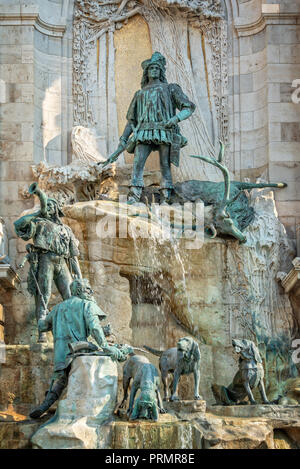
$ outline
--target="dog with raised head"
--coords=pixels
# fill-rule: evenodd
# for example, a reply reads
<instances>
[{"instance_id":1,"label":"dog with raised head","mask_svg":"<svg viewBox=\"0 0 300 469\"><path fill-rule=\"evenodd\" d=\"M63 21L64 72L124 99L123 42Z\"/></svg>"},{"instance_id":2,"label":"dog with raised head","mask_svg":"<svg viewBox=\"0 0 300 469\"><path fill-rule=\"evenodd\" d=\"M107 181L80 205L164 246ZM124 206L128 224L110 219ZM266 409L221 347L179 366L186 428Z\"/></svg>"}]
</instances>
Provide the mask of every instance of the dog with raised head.
<instances>
[{"instance_id":1,"label":"dog with raised head","mask_svg":"<svg viewBox=\"0 0 300 469\"><path fill-rule=\"evenodd\" d=\"M160 380L158 371L154 365L150 363L148 359L141 355L132 355L123 367L123 386L124 396L119 408L124 408L128 395L128 390L131 379L133 379L130 394L129 406L127 414L131 420L142 419L158 420L158 413L165 413L160 393ZM140 394L135 401L136 392L140 389Z\"/></svg>"},{"instance_id":2,"label":"dog with raised head","mask_svg":"<svg viewBox=\"0 0 300 469\"><path fill-rule=\"evenodd\" d=\"M232 345L234 350L239 356L239 369L233 379L232 383L227 387L214 384L212 386L212 390L216 400L216 403L220 405L234 405L243 403L246 403L245 398L249 398L250 403L255 406L256 402L252 390L258 387L264 404L269 404L264 385L264 371L260 354L258 348L252 341L244 339L232 339Z\"/></svg>"},{"instance_id":3,"label":"dog with raised head","mask_svg":"<svg viewBox=\"0 0 300 469\"><path fill-rule=\"evenodd\" d=\"M161 373L161 376L164 387L164 400L168 399L169 386L168 379L169 372L173 374L172 393L170 399L172 401L179 400L177 393L178 384L181 376L187 374L193 374L194 378L194 399L198 400L202 398L199 394L200 372L200 364L201 356L198 343L190 337L184 337L179 340L176 347L171 348L165 351L160 351L144 345L146 349L155 355L160 357L159 365Z\"/></svg>"},{"instance_id":4,"label":"dog with raised head","mask_svg":"<svg viewBox=\"0 0 300 469\"><path fill-rule=\"evenodd\" d=\"M252 341L243 339L233 339L232 344L236 353L239 355L239 376L251 404L256 404L252 391L252 389L258 387L263 401L265 404L269 404L268 398L267 398L264 385L264 371L260 354L258 349Z\"/></svg>"}]
</instances>

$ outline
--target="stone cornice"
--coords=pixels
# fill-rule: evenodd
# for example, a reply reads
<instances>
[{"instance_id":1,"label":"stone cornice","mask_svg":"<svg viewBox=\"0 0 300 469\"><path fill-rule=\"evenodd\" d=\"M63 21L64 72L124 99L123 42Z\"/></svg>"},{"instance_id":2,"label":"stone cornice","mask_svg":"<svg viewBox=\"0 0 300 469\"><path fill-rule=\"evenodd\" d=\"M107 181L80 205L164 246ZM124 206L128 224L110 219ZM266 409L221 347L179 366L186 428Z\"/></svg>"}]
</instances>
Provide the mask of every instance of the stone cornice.
<instances>
[{"instance_id":1,"label":"stone cornice","mask_svg":"<svg viewBox=\"0 0 300 469\"><path fill-rule=\"evenodd\" d=\"M39 31L47 35L58 37L62 37L66 29L66 23L55 24L49 23L43 20L40 16L38 12L14 13L4 13L0 11L0 25L15 26L22 26L24 25L33 26Z\"/></svg>"},{"instance_id":2,"label":"stone cornice","mask_svg":"<svg viewBox=\"0 0 300 469\"><path fill-rule=\"evenodd\" d=\"M239 37L247 36L256 34L260 32L269 24L297 24L297 21L300 17L300 13L287 13L283 12L281 13L276 12L272 13L264 13L256 20L248 24L246 18L240 17L236 18L234 25L236 29Z\"/></svg>"},{"instance_id":3,"label":"stone cornice","mask_svg":"<svg viewBox=\"0 0 300 469\"><path fill-rule=\"evenodd\" d=\"M253 35L258 33L264 29L266 25L265 19L262 15L260 18L255 21L251 23L246 23L246 19L241 17L236 18L235 22L234 24L239 36L246 36Z\"/></svg>"},{"instance_id":4,"label":"stone cornice","mask_svg":"<svg viewBox=\"0 0 300 469\"><path fill-rule=\"evenodd\" d=\"M16 285L20 283L20 279L18 275L12 267L8 264L0 264L0 286L4 288L5 289L9 289L11 288L16 289Z\"/></svg>"},{"instance_id":5,"label":"stone cornice","mask_svg":"<svg viewBox=\"0 0 300 469\"><path fill-rule=\"evenodd\" d=\"M298 283L300 283L300 258L298 257L293 260L293 264L294 266L288 274L282 279L281 283L286 293L288 293L293 290Z\"/></svg>"}]
</instances>

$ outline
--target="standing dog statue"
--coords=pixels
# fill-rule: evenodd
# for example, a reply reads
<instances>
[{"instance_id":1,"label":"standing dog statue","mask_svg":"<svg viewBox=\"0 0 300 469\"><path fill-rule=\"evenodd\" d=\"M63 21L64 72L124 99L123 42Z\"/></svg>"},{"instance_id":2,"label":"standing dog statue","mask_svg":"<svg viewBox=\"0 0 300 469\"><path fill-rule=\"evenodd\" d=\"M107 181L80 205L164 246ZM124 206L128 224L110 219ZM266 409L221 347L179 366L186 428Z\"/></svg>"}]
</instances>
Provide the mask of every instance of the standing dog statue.
<instances>
[{"instance_id":1,"label":"standing dog statue","mask_svg":"<svg viewBox=\"0 0 300 469\"><path fill-rule=\"evenodd\" d=\"M178 400L177 390L179 381L181 375L193 373L194 377L194 397L197 401L202 398L199 394L200 372L200 361L201 357L199 347L196 341L189 337L184 337L179 340L176 347L171 348L165 351L159 351L144 345L145 348L155 355L160 357L159 365L164 388L164 400L168 400L168 391L169 387L168 382L168 373L174 373L173 377L171 401Z\"/></svg>"},{"instance_id":2,"label":"standing dog statue","mask_svg":"<svg viewBox=\"0 0 300 469\"><path fill-rule=\"evenodd\" d=\"M254 389L258 387L264 404L269 404L264 385L264 371L260 354L258 348L252 341L243 339L235 339L231 341L236 353L239 354L239 370L234 377L233 381L228 388L223 386L215 385L212 386L212 390L216 399L217 404L228 405L238 404L248 396L249 400L252 405L256 404L252 391Z\"/></svg>"},{"instance_id":3,"label":"standing dog statue","mask_svg":"<svg viewBox=\"0 0 300 469\"><path fill-rule=\"evenodd\" d=\"M119 408L123 408L125 406L128 395L128 390L131 379L134 379L131 388L129 406L127 413L129 416L130 420L143 419L158 420L158 411L165 414L160 393L160 380L158 371L154 365L150 363L146 357L139 355L132 355L123 367L123 384L124 396ZM136 392L140 389L140 394L135 401Z\"/></svg>"}]
</instances>

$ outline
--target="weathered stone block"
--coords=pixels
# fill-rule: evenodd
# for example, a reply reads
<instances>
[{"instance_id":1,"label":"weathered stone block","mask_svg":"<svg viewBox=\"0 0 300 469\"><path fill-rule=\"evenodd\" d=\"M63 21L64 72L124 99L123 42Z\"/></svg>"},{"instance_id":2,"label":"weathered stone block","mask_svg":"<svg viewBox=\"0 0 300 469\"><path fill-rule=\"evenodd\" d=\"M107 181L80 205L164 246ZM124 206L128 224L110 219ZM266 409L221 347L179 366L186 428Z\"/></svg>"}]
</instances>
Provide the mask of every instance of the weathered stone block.
<instances>
[{"instance_id":1,"label":"weathered stone block","mask_svg":"<svg viewBox=\"0 0 300 469\"><path fill-rule=\"evenodd\" d=\"M279 103L281 101L280 90L281 85L278 83L269 83L268 86L268 101L271 102L275 102Z\"/></svg>"},{"instance_id":2,"label":"weathered stone block","mask_svg":"<svg viewBox=\"0 0 300 469\"><path fill-rule=\"evenodd\" d=\"M291 123L282 123L281 126L281 140L284 142L300 142L300 123L298 122L293 122L295 123L289 122Z\"/></svg>"},{"instance_id":3,"label":"weathered stone block","mask_svg":"<svg viewBox=\"0 0 300 469\"><path fill-rule=\"evenodd\" d=\"M294 64L289 66L285 64L269 64L268 67L268 82L279 83L285 83L287 82L292 83L292 82L295 78L300 76L300 65Z\"/></svg>"},{"instance_id":4,"label":"weathered stone block","mask_svg":"<svg viewBox=\"0 0 300 469\"><path fill-rule=\"evenodd\" d=\"M281 125L282 124L273 122L274 123L269 123L269 138L270 142L280 142L281 140Z\"/></svg>"},{"instance_id":5,"label":"weathered stone block","mask_svg":"<svg viewBox=\"0 0 300 469\"><path fill-rule=\"evenodd\" d=\"M21 46L11 45L0 44L0 63L3 64L16 64L21 63L22 57L22 51Z\"/></svg>"},{"instance_id":6,"label":"weathered stone block","mask_svg":"<svg viewBox=\"0 0 300 469\"><path fill-rule=\"evenodd\" d=\"M3 80L7 83L29 83L33 82L33 66L29 64L2 64L0 67L0 73Z\"/></svg>"},{"instance_id":7,"label":"weathered stone block","mask_svg":"<svg viewBox=\"0 0 300 469\"><path fill-rule=\"evenodd\" d=\"M262 51L266 46L266 31L264 30L256 34L252 37L252 52L255 53Z\"/></svg>"},{"instance_id":8,"label":"weathered stone block","mask_svg":"<svg viewBox=\"0 0 300 469\"><path fill-rule=\"evenodd\" d=\"M22 122L32 122L34 117L34 108L33 104L21 103L7 103L2 105L0 111L0 118L8 123L13 123L19 122L20 115L22 117Z\"/></svg>"},{"instance_id":9,"label":"weathered stone block","mask_svg":"<svg viewBox=\"0 0 300 469\"><path fill-rule=\"evenodd\" d=\"M7 25L1 26L0 37L0 44L9 45L19 45L32 44L34 35L34 27L25 25L19 26L14 26Z\"/></svg>"},{"instance_id":10,"label":"weathered stone block","mask_svg":"<svg viewBox=\"0 0 300 469\"><path fill-rule=\"evenodd\" d=\"M289 102L273 103L269 103L269 122L273 123L274 122L297 122L299 118L299 106L294 104L295 103Z\"/></svg>"},{"instance_id":11,"label":"weathered stone block","mask_svg":"<svg viewBox=\"0 0 300 469\"><path fill-rule=\"evenodd\" d=\"M268 44L267 51L267 58L268 64L270 64L275 63L275 64L280 62L280 47L281 46L277 45Z\"/></svg>"},{"instance_id":12,"label":"weathered stone block","mask_svg":"<svg viewBox=\"0 0 300 469\"><path fill-rule=\"evenodd\" d=\"M250 93L245 93L241 94L241 112L248 112L260 109L265 105L267 104L267 91L265 88L261 88L263 89Z\"/></svg>"},{"instance_id":13,"label":"weathered stone block","mask_svg":"<svg viewBox=\"0 0 300 469\"><path fill-rule=\"evenodd\" d=\"M274 162L270 165L269 172L271 180L279 181L280 180L288 182L299 181L300 177L300 162L286 161L280 162Z\"/></svg>"},{"instance_id":14,"label":"weathered stone block","mask_svg":"<svg viewBox=\"0 0 300 469\"><path fill-rule=\"evenodd\" d=\"M247 73L249 74L244 74L240 75L240 92L243 93L249 93L253 91L253 73Z\"/></svg>"},{"instance_id":15,"label":"weathered stone block","mask_svg":"<svg viewBox=\"0 0 300 469\"><path fill-rule=\"evenodd\" d=\"M295 44L291 45L280 45L280 63L287 64L299 64L300 60L300 45L298 44Z\"/></svg>"},{"instance_id":16,"label":"weathered stone block","mask_svg":"<svg viewBox=\"0 0 300 469\"><path fill-rule=\"evenodd\" d=\"M300 161L300 142L270 142L270 161L274 161L278 162L283 160L288 162L289 161L296 161L294 162Z\"/></svg>"},{"instance_id":17,"label":"weathered stone block","mask_svg":"<svg viewBox=\"0 0 300 469\"><path fill-rule=\"evenodd\" d=\"M264 68L258 71L253 73L253 91L256 91L261 89L265 87L267 82L267 67L264 67Z\"/></svg>"},{"instance_id":18,"label":"weathered stone block","mask_svg":"<svg viewBox=\"0 0 300 469\"><path fill-rule=\"evenodd\" d=\"M241 142L243 150L252 150L256 148L260 148L267 145L268 141L268 131L267 127L261 127L254 130L246 132L241 132ZM257 121L256 124L257 126Z\"/></svg>"},{"instance_id":19,"label":"weathered stone block","mask_svg":"<svg viewBox=\"0 0 300 469\"><path fill-rule=\"evenodd\" d=\"M250 36L245 36L247 37L242 37L239 39L240 49L240 55L243 56L250 56L248 55L252 54L252 37Z\"/></svg>"},{"instance_id":20,"label":"weathered stone block","mask_svg":"<svg viewBox=\"0 0 300 469\"><path fill-rule=\"evenodd\" d=\"M264 108L256 111L254 111L254 129L259 129L266 126L268 122L268 118L266 109ZM264 141L264 144L266 144L266 141Z\"/></svg>"},{"instance_id":21,"label":"weathered stone block","mask_svg":"<svg viewBox=\"0 0 300 469\"><path fill-rule=\"evenodd\" d=\"M266 66L267 60L267 56L266 49L263 49L265 50L250 55L248 56L241 56L240 59L240 73L242 74L246 74L256 72L262 69Z\"/></svg>"},{"instance_id":22,"label":"weathered stone block","mask_svg":"<svg viewBox=\"0 0 300 469\"><path fill-rule=\"evenodd\" d=\"M274 25L268 28L268 44L280 45L285 44L299 44L300 34L299 27L296 25Z\"/></svg>"},{"instance_id":23,"label":"weathered stone block","mask_svg":"<svg viewBox=\"0 0 300 469\"><path fill-rule=\"evenodd\" d=\"M33 436L31 440L34 447L46 449L71 448L97 448L97 425L99 426L111 418L116 404L118 379L117 370L117 365L109 357L89 356L82 356L75 359L72 364L69 376L66 394L59 402L54 419L38 430Z\"/></svg>"},{"instance_id":24,"label":"weathered stone block","mask_svg":"<svg viewBox=\"0 0 300 469\"><path fill-rule=\"evenodd\" d=\"M21 124L16 122L12 122L2 121L0 128L0 137L2 140L11 141L21 141Z\"/></svg>"}]
</instances>

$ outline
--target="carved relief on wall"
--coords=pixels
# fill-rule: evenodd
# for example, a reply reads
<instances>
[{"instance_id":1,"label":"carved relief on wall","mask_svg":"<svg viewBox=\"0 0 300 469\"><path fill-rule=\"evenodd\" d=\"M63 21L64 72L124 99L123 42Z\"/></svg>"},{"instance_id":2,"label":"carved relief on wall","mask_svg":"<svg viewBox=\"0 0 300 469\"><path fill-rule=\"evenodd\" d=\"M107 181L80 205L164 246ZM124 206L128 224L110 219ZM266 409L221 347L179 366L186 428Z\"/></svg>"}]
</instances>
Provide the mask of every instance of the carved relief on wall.
<instances>
[{"instance_id":1,"label":"carved relief on wall","mask_svg":"<svg viewBox=\"0 0 300 469\"><path fill-rule=\"evenodd\" d=\"M213 155L220 139L226 143L228 132L227 101L227 24L222 17L221 0L213 1L193 0L76 0L74 9L73 70L74 126L94 127L105 139L106 156L116 149L119 136L116 92L115 59L114 32L124 27L131 18L140 14L148 24L152 50L157 50L166 56L168 67L167 81L178 83L197 106L197 110L192 119L182 124L182 129L189 141L188 147L182 151L183 156L193 153ZM219 180L219 174L214 169L205 167L200 161L193 162L189 159L182 157L180 167L174 171L177 181L198 177ZM122 157L119 164L125 163ZM140 69L133 72L139 73Z\"/></svg>"},{"instance_id":2,"label":"carved relief on wall","mask_svg":"<svg viewBox=\"0 0 300 469\"><path fill-rule=\"evenodd\" d=\"M98 162L105 161L106 147L105 149L106 144L105 137L98 134L97 130L94 128L85 127L81 126L75 126L72 130L71 136L72 154L72 160L79 160L85 163L92 162Z\"/></svg>"}]
</instances>

